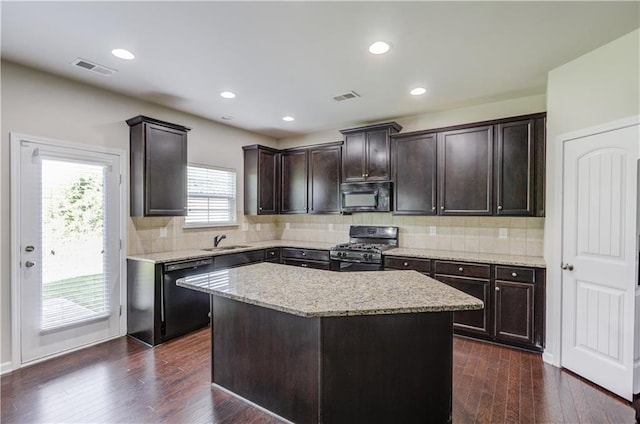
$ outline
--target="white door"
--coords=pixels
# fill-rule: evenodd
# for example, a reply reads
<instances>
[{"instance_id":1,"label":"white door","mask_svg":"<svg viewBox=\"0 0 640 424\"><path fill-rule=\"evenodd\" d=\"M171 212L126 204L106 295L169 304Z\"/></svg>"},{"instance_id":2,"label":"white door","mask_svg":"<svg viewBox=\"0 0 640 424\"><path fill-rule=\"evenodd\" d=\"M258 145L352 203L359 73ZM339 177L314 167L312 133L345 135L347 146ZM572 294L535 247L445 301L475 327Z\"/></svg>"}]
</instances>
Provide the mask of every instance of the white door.
<instances>
[{"instance_id":1,"label":"white door","mask_svg":"<svg viewBox=\"0 0 640 424\"><path fill-rule=\"evenodd\" d=\"M562 366L567 368L628 400L632 400L633 385L634 311L637 272L638 166L640 135L638 123L633 125L565 141L564 146L562 311Z\"/></svg>"},{"instance_id":2,"label":"white door","mask_svg":"<svg viewBox=\"0 0 640 424\"><path fill-rule=\"evenodd\" d=\"M23 364L120 335L120 302L121 278L120 239L121 229L120 156L56 143L31 141L22 137L11 137L18 161L13 190L18 202L13 219L18 239L12 244L16 250L14 265L19 268L14 274L17 278L14 286L19 293L20 361Z\"/></svg>"}]
</instances>

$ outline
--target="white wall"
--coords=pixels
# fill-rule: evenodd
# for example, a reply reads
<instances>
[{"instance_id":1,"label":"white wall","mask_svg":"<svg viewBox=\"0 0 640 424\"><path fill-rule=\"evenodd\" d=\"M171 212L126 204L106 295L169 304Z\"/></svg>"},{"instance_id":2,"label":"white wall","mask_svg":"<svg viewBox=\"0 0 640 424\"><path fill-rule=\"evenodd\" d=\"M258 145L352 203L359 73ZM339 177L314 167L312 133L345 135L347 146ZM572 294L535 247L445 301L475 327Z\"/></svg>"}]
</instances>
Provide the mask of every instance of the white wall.
<instances>
[{"instance_id":1,"label":"white wall","mask_svg":"<svg viewBox=\"0 0 640 424\"><path fill-rule=\"evenodd\" d=\"M136 115L141 114L193 128L188 135L188 161L205 164L236 168L238 172L238 186L242 187L243 152L240 146L257 143L275 146L275 140L194 116L44 73L8 62L3 61L1 74L2 130L0 157L1 182L0 189L1 210L0 232L1 248L0 284L1 338L0 365L11 360L10 264L9 247L10 222L9 147L9 132L15 132L42 137L128 150L129 129L124 120ZM238 201L238 211L242 210L243 201L240 189Z\"/></svg>"},{"instance_id":2,"label":"white wall","mask_svg":"<svg viewBox=\"0 0 640 424\"><path fill-rule=\"evenodd\" d=\"M403 133L444 127L528 114L546 111L546 99L544 95L537 95L468 107L448 110L395 119L403 128ZM338 130L346 128L339 128L330 130L318 132L299 137L287 138L279 140L278 144L280 148L286 148L305 145L323 143L342 140L343 136Z\"/></svg>"},{"instance_id":3,"label":"white wall","mask_svg":"<svg viewBox=\"0 0 640 424\"><path fill-rule=\"evenodd\" d=\"M547 330L545 360L559 366L561 301L560 280L561 244L561 200L559 196L561 185L561 151L557 139L560 135L624 118L640 115L640 30L637 30L551 71L548 76L547 95L547 195L545 235L545 257L548 269L547 276Z\"/></svg>"}]
</instances>

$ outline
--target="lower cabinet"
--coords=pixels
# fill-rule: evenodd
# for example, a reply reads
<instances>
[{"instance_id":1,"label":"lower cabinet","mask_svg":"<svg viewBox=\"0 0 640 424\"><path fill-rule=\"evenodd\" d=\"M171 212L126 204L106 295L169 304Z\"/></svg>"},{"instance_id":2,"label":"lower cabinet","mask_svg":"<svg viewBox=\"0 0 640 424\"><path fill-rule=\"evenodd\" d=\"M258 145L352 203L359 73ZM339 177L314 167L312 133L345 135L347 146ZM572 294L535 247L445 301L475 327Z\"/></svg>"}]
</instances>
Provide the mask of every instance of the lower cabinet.
<instances>
[{"instance_id":1,"label":"lower cabinet","mask_svg":"<svg viewBox=\"0 0 640 424\"><path fill-rule=\"evenodd\" d=\"M541 351L544 345L545 270L541 268L519 267L452 261L435 260L393 256L385 256L384 263L385 269L412 269L431 276L439 281L482 300L485 306L482 310L454 312L454 333L462 335L487 340L531 350Z\"/></svg>"},{"instance_id":2,"label":"lower cabinet","mask_svg":"<svg viewBox=\"0 0 640 424\"><path fill-rule=\"evenodd\" d=\"M269 249L265 249L265 261L268 262L276 263L280 263L281 257L281 249L279 248L267 248Z\"/></svg>"},{"instance_id":3,"label":"lower cabinet","mask_svg":"<svg viewBox=\"0 0 640 424\"><path fill-rule=\"evenodd\" d=\"M265 250L257 250L253 251L250 251L226 254L217 256L214 257L214 269L217 270L251 264L265 261Z\"/></svg>"},{"instance_id":4,"label":"lower cabinet","mask_svg":"<svg viewBox=\"0 0 640 424\"><path fill-rule=\"evenodd\" d=\"M330 259L328 250L322 250L298 248L281 248L281 264L304 267L328 270L330 269Z\"/></svg>"}]
</instances>

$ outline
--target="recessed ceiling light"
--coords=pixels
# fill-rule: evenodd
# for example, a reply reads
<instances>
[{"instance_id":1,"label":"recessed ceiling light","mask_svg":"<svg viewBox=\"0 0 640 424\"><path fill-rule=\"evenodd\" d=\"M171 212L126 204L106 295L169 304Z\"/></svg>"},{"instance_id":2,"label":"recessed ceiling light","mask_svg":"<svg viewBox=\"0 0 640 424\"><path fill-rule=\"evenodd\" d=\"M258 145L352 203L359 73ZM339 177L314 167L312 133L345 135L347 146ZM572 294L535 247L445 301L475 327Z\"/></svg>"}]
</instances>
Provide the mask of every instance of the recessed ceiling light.
<instances>
[{"instance_id":1,"label":"recessed ceiling light","mask_svg":"<svg viewBox=\"0 0 640 424\"><path fill-rule=\"evenodd\" d=\"M112 49L112 54L117 57L126 60L132 60L135 58L134 54L129 51L125 49Z\"/></svg>"},{"instance_id":2,"label":"recessed ceiling light","mask_svg":"<svg viewBox=\"0 0 640 424\"><path fill-rule=\"evenodd\" d=\"M369 46L369 52L377 55L386 53L390 49L390 45L388 43L381 41L377 41Z\"/></svg>"},{"instance_id":3,"label":"recessed ceiling light","mask_svg":"<svg viewBox=\"0 0 640 424\"><path fill-rule=\"evenodd\" d=\"M410 91L410 94L417 96L422 95L426 93L426 89L422 87L416 87Z\"/></svg>"},{"instance_id":4,"label":"recessed ceiling light","mask_svg":"<svg viewBox=\"0 0 640 424\"><path fill-rule=\"evenodd\" d=\"M294 117L290 116L285 116L281 119L284 121L289 122L294 121Z\"/></svg>"},{"instance_id":5,"label":"recessed ceiling light","mask_svg":"<svg viewBox=\"0 0 640 424\"><path fill-rule=\"evenodd\" d=\"M220 96L227 99L231 99L236 97L236 95L232 92L228 91L224 91L220 93Z\"/></svg>"}]
</instances>

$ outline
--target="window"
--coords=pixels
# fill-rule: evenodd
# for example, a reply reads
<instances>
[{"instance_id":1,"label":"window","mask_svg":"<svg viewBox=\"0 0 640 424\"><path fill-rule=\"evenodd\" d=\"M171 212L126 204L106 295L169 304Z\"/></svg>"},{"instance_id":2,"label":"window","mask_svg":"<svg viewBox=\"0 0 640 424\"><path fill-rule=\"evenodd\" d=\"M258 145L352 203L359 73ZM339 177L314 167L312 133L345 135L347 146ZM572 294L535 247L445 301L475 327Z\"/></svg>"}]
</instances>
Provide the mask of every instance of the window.
<instances>
[{"instance_id":1,"label":"window","mask_svg":"<svg viewBox=\"0 0 640 424\"><path fill-rule=\"evenodd\" d=\"M198 165L189 165L187 169L188 181L188 211L185 221L185 227L194 227L224 225L236 225L236 170Z\"/></svg>"}]
</instances>

